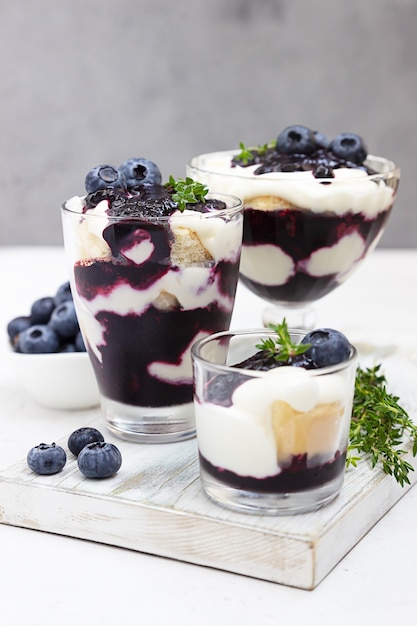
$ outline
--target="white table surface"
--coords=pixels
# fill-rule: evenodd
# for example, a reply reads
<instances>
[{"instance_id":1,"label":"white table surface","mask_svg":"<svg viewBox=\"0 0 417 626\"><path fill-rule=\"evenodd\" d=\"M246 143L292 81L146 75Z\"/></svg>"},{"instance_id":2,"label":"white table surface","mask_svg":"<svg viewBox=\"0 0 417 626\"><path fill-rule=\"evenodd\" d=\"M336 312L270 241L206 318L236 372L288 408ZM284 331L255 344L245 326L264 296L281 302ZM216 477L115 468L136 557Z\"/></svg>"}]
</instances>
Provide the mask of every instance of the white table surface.
<instances>
[{"instance_id":1,"label":"white table surface","mask_svg":"<svg viewBox=\"0 0 417 626\"><path fill-rule=\"evenodd\" d=\"M165 624L187 626L225 624L268 626L284 620L294 625L352 624L365 625L382 623L415 624L417 607L417 490L413 487L335 568L314 591L305 591L168 559L71 538L0 524L0 623L5 626L94 625L98 624L151 625ZM57 247L7 247L0 250L0 325L4 330L0 335L0 470L26 457L27 451L42 440L56 440L88 422L94 412L62 412L45 409L32 402L20 388L7 360L6 324L14 316L26 314L32 301L45 295L53 295L59 285L68 278L63 250ZM398 251L377 249L347 283L319 302L317 326L330 326L344 330L353 342L369 341L383 347L397 345L413 358L417 358L417 250ZM239 285L232 328L260 326L261 301Z\"/></svg>"}]
</instances>

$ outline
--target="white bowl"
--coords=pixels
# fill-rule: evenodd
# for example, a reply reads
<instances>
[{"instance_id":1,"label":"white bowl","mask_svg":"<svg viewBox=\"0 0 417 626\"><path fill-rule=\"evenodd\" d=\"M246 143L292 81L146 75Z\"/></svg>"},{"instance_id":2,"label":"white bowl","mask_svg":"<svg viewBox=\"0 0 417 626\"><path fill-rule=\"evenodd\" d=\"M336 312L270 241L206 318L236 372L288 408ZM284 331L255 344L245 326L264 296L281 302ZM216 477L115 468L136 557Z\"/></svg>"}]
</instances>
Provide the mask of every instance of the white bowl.
<instances>
[{"instance_id":1,"label":"white bowl","mask_svg":"<svg viewBox=\"0 0 417 626\"><path fill-rule=\"evenodd\" d=\"M100 398L97 384L92 366L87 353L85 352L44 354L24 354L11 352L10 357L18 379L22 386L34 400L45 407L63 410L77 410L90 408L99 404Z\"/></svg>"}]
</instances>

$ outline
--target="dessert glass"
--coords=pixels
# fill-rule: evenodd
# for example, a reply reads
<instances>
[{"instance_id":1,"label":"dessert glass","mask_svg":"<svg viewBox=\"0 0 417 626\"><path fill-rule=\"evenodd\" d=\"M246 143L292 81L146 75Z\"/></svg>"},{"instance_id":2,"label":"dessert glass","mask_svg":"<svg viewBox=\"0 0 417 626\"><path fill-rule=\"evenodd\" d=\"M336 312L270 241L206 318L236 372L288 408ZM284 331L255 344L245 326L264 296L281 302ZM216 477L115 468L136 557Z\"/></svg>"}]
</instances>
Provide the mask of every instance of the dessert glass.
<instances>
[{"instance_id":1,"label":"dessert glass","mask_svg":"<svg viewBox=\"0 0 417 626\"><path fill-rule=\"evenodd\" d=\"M289 514L313 511L328 503L336 497L343 486L358 354L352 345L349 359L337 365L309 370L300 367L280 366L266 372L231 367L257 352L255 346L262 340L275 334L270 331L261 329L216 333L197 342L192 349L195 383L195 410L201 481L206 494L217 503L234 510L263 514ZM300 331L290 331L291 339L297 343L306 334Z\"/></svg>"},{"instance_id":2,"label":"dessert glass","mask_svg":"<svg viewBox=\"0 0 417 626\"><path fill-rule=\"evenodd\" d=\"M315 326L316 315L313 304L345 281L375 247L382 235L394 203L399 182L400 171L393 162L381 157L369 156L364 163L378 173L368 175L363 167L335 170L335 178L314 178L311 172L272 172L259 175L253 174L255 167L231 167L230 161L239 151L225 151L195 156L187 167L187 175L213 189L236 195L244 201L244 228L240 272L241 281L248 289L269 303L263 313L262 321L265 326L280 323L284 316L291 327L311 329Z\"/></svg>"},{"instance_id":3,"label":"dessert glass","mask_svg":"<svg viewBox=\"0 0 417 626\"><path fill-rule=\"evenodd\" d=\"M173 216L149 218L110 216L105 213L81 212L78 196L68 201L61 208L65 249L69 265L72 292L81 330L99 387L102 409L107 427L116 435L124 439L146 443L179 441L195 435L192 368L190 349L195 340L229 327L237 283L242 234L242 202L237 198L215 194L216 199L224 201L226 208L205 213L196 211L176 212Z\"/></svg>"}]
</instances>

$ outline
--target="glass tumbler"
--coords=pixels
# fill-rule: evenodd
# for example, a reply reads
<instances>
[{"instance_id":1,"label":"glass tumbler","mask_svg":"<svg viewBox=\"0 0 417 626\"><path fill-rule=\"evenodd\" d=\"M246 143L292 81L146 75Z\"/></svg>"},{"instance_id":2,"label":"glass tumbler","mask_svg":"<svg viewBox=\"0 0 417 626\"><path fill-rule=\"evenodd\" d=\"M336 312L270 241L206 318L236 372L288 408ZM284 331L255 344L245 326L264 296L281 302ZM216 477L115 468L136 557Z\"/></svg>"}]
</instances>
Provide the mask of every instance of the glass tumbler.
<instances>
[{"instance_id":1,"label":"glass tumbler","mask_svg":"<svg viewBox=\"0 0 417 626\"><path fill-rule=\"evenodd\" d=\"M358 354L352 345L348 359L339 364L318 369L305 369L301 367L279 366L267 371L256 371L234 366L255 353L257 345L264 339L273 336L273 332L265 329L216 333L197 342L192 349L195 383L195 410L201 481L206 494L215 502L226 507L244 512L263 514L285 514L302 513L318 509L335 498L343 486ZM305 333L299 331L290 331L293 341L300 342Z\"/></svg>"},{"instance_id":2,"label":"glass tumbler","mask_svg":"<svg viewBox=\"0 0 417 626\"><path fill-rule=\"evenodd\" d=\"M176 212L170 216L148 218L127 216L111 216L104 212L76 211L72 201L66 201L61 210L65 248L70 270L70 281L81 330L97 379L105 422L110 431L121 438L133 441L152 443L177 441L195 436L192 368L190 350L193 343L198 339L229 327L233 308L238 275L242 235L242 202L237 198L214 193L215 198L224 202L222 208L203 213L196 211Z\"/></svg>"}]
</instances>

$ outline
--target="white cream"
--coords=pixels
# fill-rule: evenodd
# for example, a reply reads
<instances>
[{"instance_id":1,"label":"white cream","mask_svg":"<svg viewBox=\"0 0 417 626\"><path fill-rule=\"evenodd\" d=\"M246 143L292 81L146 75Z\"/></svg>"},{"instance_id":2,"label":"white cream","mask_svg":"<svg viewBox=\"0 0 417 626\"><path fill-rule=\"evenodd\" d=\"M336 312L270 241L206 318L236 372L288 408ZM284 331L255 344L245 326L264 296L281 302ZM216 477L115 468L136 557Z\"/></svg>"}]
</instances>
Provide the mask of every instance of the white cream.
<instances>
[{"instance_id":1,"label":"white cream","mask_svg":"<svg viewBox=\"0 0 417 626\"><path fill-rule=\"evenodd\" d=\"M240 273L249 279L267 286L271 286L284 285L295 272L295 264L290 256L285 253L277 246L270 244L251 246L243 246L240 265Z\"/></svg>"},{"instance_id":2,"label":"white cream","mask_svg":"<svg viewBox=\"0 0 417 626\"><path fill-rule=\"evenodd\" d=\"M234 260L240 251L242 236L242 220L228 220L217 216L213 213L201 213L197 211L186 210L173 212L168 221L173 233L179 228L185 228L196 233L201 243L215 262L223 260ZM87 211L87 215L94 216L88 219L83 219L84 196L74 196L66 202L66 208L75 213L80 213L80 222L79 231L74 242L78 249L74 251L74 256L80 260L100 258L110 255L110 250L102 235L103 231L110 221L106 213L108 206L107 200L102 201L95 207ZM129 249L128 254L123 254L138 264L146 260L144 249L144 241L137 244L140 249L135 252L135 245Z\"/></svg>"},{"instance_id":3,"label":"white cream","mask_svg":"<svg viewBox=\"0 0 417 626\"><path fill-rule=\"evenodd\" d=\"M232 471L240 475L260 478L277 474L290 460L292 455L307 454L307 466L333 459L335 453L343 444L350 418L353 388L349 373L333 373L322 376L313 374L302 368L282 366L257 376L240 385L233 393L231 407L219 406L209 402L195 402L196 425L200 452L214 466Z\"/></svg>"},{"instance_id":4,"label":"white cream","mask_svg":"<svg viewBox=\"0 0 417 626\"><path fill-rule=\"evenodd\" d=\"M355 263L363 256L365 249L365 245L363 240L357 233L353 233L342 238L332 246L322 248L314 252L305 264L305 268L310 276L323 276L331 274L338 274L343 275L350 271Z\"/></svg>"},{"instance_id":5,"label":"white cream","mask_svg":"<svg viewBox=\"0 0 417 626\"><path fill-rule=\"evenodd\" d=\"M144 237L139 243L133 244L130 247L123 250L123 256L130 260L135 264L139 266L146 262L151 256L154 251L154 246L151 240L149 233L144 231Z\"/></svg>"},{"instance_id":6,"label":"white cream","mask_svg":"<svg viewBox=\"0 0 417 626\"><path fill-rule=\"evenodd\" d=\"M264 428L246 413L213 404L201 404L195 403L195 415L199 449L202 455L216 467L227 469L243 476L252 476L256 478L260 478L277 474L281 470L277 464L276 448L272 431L266 432Z\"/></svg>"},{"instance_id":7,"label":"white cream","mask_svg":"<svg viewBox=\"0 0 417 626\"><path fill-rule=\"evenodd\" d=\"M239 386L232 395L232 404L241 410L250 413L254 419L259 420L265 419L274 401L278 400L285 401L298 411L309 411L319 402L319 386L316 380L308 374L306 369L288 366L282 366L270 370L262 377L251 379Z\"/></svg>"},{"instance_id":8,"label":"white cream","mask_svg":"<svg viewBox=\"0 0 417 626\"><path fill-rule=\"evenodd\" d=\"M340 215L347 212L360 213L370 218L387 209L393 202L394 190L382 181L374 182L363 169L341 168L334 170L335 178L329 179L316 179L310 171L284 173L275 172L258 175L253 174L258 165L243 167L238 166L231 168L230 161L240 151L225 151L204 154L195 157L187 168L187 175L205 184L213 192L231 194L241 198L244 202L253 197L277 196L284 199L296 207L308 209L314 212L328 211Z\"/></svg>"},{"instance_id":9,"label":"white cream","mask_svg":"<svg viewBox=\"0 0 417 626\"><path fill-rule=\"evenodd\" d=\"M338 275L339 280L345 279L349 273L353 271L356 263L362 259L365 251L365 245L363 240L356 232L343 237L333 246L323 247L312 253L310 257L301 261L296 265L291 258L278 247L269 244L253 246L243 246L240 267L241 274L247 278L266 286L280 286L285 284L297 271L301 270L311 276L319 277L334 274Z\"/></svg>"},{"instance_id":10,"label":"white cream","mask_svg":"<svg viewBox=\"0 0 417 626\"><path fill-rule=\"evenodd\" d=\"M159 362L155 361L149 364L148 368L148 373L153 377L165 382L170 383L192 384L193 378L191 355L191 349L193 344L197 341L207 336L207 333L198 332L181 356L179 362L174 364L165 362Z\"/></svg>"}]
</instances>

